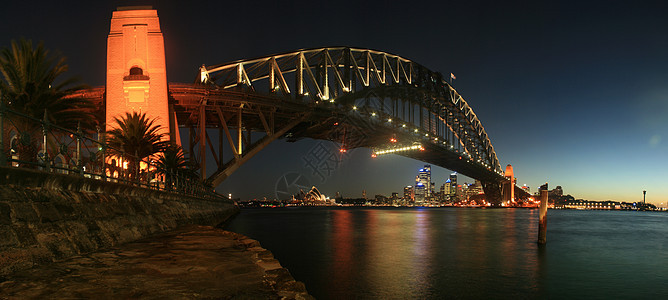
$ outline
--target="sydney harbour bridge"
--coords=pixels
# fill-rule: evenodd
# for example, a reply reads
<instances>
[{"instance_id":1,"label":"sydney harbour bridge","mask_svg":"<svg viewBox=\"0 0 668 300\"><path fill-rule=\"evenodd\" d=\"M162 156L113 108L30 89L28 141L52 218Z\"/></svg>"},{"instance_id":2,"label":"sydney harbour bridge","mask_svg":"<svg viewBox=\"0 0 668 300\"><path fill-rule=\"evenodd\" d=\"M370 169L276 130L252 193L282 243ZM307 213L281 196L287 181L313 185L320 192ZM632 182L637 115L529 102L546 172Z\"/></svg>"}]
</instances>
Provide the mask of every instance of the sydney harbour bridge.
<instances>
[{"instance_id":1,"label":"sydney harbour bridge","mask_svg":"<svg viewBox=\"0 0 668 300\"><path fill-rule=\"evenodd\" d=\"M190 152L200 167L202 177L206 174L206 153L211 150L217 167L209 178L215 186L220 183L245 162L271 142L282 137L290 139L306 138L331 140L341 144L342 151L356 147L374 148L374 156L389 153L401 155L449 169L481 181L489 202L499 203L503 193L503 184L508 183L491 142L477 116L465 100L441 75L405 58L380 51L341 47L302 50L253 59L200 67L200 75L194 84L169 84L170 103L176 113L177 124L190 128ZM222 161L223 146L220 141L216 151L207 135L207 128L217 128L220 135L225 137L235 157L228 161ZM262 138L252 139L251 133L262 133Z\"/></svg>"},{"instance_id":2,"label":"sydney harbour bridge","mask_svg":"<svg viewBox=\"0 0 668 300\"><path fill-rule=\"evenodd\" d=\"M278 138L293 140L304 138L329 140L339 143L342 151L359 147L372 148L375 156L386 154L397 154L449 169L481 181L488 202L499 204L504 198L509 199L513 193L520 197L528 197L527 193L515 186L512 176L506 177L489 138L482 124L471 107L440 73L398 55L375 50L346 47L329 47L300 50L257 58L192 68L198 74L193 83L170 83L166 86L170 137L180 141L178 128L189 128L188 144L183 146L189 150L190 158L199 168L200 176L217 186L256 154ZM150 85L151 58L130 58L125 54L123 85L127 96L129 90L142 83ZM108 120L110 105L113 101L109 74L106 87L81 91L85 97L105 103ZM232 159L224 160L223 149L231 149ZM214 159L215 170L207 170L207 164L207 159ZM115 33L113 18L108 52ZM154 30L149 19L147 32ZM128 98L128 104L139 101ZM211 134L217 134L219 138L211 139ZM149 40L146 47L156 44Z\"/></svg>"}]
</instances>

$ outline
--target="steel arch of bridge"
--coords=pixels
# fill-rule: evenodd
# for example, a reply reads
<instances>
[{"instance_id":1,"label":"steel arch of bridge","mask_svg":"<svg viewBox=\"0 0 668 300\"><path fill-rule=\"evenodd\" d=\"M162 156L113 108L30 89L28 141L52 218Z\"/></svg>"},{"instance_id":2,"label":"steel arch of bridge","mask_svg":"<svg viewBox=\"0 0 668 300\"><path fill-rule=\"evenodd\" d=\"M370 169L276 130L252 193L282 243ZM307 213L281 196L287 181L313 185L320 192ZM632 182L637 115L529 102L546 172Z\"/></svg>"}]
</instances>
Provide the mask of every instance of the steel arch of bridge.
<instances>
[{"instance_id":1,"label":"steel arch of bridge","mask_svg":"<svg viewBox=\"0 0 668 300\"><path fill-rule=\"evenodd\" d=\"M474 171L460 173L489 182L503 180L502 169L490 140L479 119L468 104L443 76L405 58L380 51L342 47L303 50L248 60L243 60L224 64L200 67L197 82L205 87L200 104L207 104L206 97L218 93L220 98L225 93L237 93L262 98L265 103L273 100L277 104L270 108L271 113L283 111L285 107L297 105L320 113L301 116L300 122L312 117L324 118L335 113L360 118L366 118L372 123L391 129L413 142L425 143L431 147L438 146L439 151L448 152L473 167ZM238 107L238 122L231 122L230 126L238 129L235 154L240 154L243 146L242 137L242 108L249 105L249 101L240 101L232 107ZM262 109L257 109L267 136L277 133L275 128L270 128L262 114ZM381 140L372 140L356 146L378 147ZM221 164L219 170L212 176L214 183L220 182ZM281 127L283 134L300 123L291 122L288 127ZM225 128L229 142L234 143L226 124ZM226 122L220 109L216 107L221 122ZM459 171L451 166L433 162L434 164ZM410 157L421 158L409 153L397 153ZM314 133L303 135L318 138ZM241 155L236 155L235 160L240 161ZM201 128L206 121L200 120ZM245 144L250 145L250 136Z\"/></svg>"}]
</instances>

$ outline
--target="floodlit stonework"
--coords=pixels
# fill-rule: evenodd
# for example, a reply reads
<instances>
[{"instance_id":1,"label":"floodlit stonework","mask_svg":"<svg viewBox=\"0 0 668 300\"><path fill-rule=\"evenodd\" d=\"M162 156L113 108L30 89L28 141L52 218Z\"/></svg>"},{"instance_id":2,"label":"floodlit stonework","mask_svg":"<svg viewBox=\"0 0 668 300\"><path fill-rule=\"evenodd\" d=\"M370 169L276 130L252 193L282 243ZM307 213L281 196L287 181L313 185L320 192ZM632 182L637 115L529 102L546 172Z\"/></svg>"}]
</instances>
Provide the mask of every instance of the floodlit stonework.
<instances>
[{"instance_id":1,"label":"floodlit stonework","mask_svg":"<svg viewBox=\"0 0 668 300\"><path fill-rule=\"evenodd\" d=\"M107 130L114 126L113 119L133 111L145 113L151 118L157 118L156 123L162 126L164 134L169 134L169 123L168 90L166 72L164 43L157 11L149 7L120 7L113 12L107 46L106 113L106 126Z\"/></svg>"}]
</instances>

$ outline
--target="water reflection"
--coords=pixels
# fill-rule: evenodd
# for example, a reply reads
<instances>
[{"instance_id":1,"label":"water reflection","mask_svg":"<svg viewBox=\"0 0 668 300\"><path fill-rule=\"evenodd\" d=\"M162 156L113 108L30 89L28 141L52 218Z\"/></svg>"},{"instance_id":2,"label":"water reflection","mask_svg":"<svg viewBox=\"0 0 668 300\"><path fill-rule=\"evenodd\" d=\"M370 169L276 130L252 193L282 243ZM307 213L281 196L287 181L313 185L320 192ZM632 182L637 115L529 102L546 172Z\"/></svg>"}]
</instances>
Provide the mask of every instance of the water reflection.
<instances>
[{"instance_id":1,"label":"water reflection","mask_svg":"<svg viewBox=\"0 0 668 300\"><path fill-rule=\"evenodd\" d=\"M409 268L411 276L409 282L415 287L411 292L413 297L424 298L429 295L432 285L429 279L433 276L432 272L433 262L433 251L430 218L431 216L426 209L420 209L411 214L414 219L412 230L406 232L412 232L412 237L413 243L411 260L413 263Z\"/></svg>"},{"instance_id":2,"label":"water reflection","mask_svg":"<svg viewBox=\"0 0 668 300\"><path fill-rule=\"evenodd\" d=\"M353 296L359 298L422 298L445 297L483 297L491 295L539 295L541 272L538 249L535 245L535 222L530 221L533 214L517 210L499 210L493 211L473 210L464 214L445 209L401 210L360 209L356 210L332 210L331 218L332 224L330 234L332 253L329 288L326 297L336 298ZM356 291L353 295L344 291Z\"/></svg>"},{"instance_id":3,"label":"water reflection","mask_svg":"<svg viewBox=\"0 0 668 300\"><path fill-rule=\"evenodd\" d=\"M324 241L328 251L317 250L324 246L305 243L298 245L281 245L272 250L279 257L286 256L282 252L300 253L290 248L308 247L313 249L300 249L301 253L313 251L329 255L305 262L308 257L296 257L302 264L288 265L290 259L281 260L297 279L305 282L310 292L318 299L413 299L436 298L541 298L544 278L544 252L540 252L535 242L536 237L537 217L531 210L447 209L416 209L320 208L306 209L279 221L297 227L308 228L311 224L329 222L321 231L281 232L285 235L298 235L300 240L306 241L317 240ZM265 230L274 230L280 226L265 225ZM270 222L267 218L255 222ZM277 239L286 238L276 234Z\"/></svg>"},{"instance_id":4,"label":"water reflection","mask_svg":"<svg viewBox=\"0 0 668 300\"><path fill-rule=\"evenodd\" d=\"M347 210L333 210L331 216L332 230L329 234L331 237L332 261L328 264L329 274L331 274L331 282L336 284L331 284L327 285L329 295L336 296L341 292L340 286L350 286L354 283L352 281L355 268L353 261L354 246L353 233L354 224L353 224L351 211Z\"/></svg>"}]
</instances>

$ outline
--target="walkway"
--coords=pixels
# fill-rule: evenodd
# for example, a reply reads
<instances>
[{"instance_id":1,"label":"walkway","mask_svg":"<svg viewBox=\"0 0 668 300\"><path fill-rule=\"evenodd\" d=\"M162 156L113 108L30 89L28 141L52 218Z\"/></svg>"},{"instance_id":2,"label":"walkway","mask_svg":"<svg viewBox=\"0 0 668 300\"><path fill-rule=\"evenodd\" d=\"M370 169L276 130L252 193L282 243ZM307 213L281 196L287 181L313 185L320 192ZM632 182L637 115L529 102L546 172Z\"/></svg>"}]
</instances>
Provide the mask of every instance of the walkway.
<instances>
[{"instance_id":1,"label":"walkway","mask_svg":"<svg viewBox=\"0 0 668 300\"><path fill-rule=\"evenodd\" d=\"M211 227L201 226L190 226L154 237L120 246L19 272L8 278L0 278L0 299L51 298L109 298L120 299L137 298L160 299L206 298L227 299L312 299L301 282L296 282L286 269L282 267L269 251L261 248L258 242L238 234Z\"/></svg>"}]
</instances>

